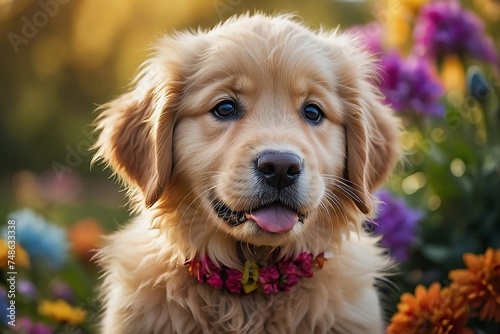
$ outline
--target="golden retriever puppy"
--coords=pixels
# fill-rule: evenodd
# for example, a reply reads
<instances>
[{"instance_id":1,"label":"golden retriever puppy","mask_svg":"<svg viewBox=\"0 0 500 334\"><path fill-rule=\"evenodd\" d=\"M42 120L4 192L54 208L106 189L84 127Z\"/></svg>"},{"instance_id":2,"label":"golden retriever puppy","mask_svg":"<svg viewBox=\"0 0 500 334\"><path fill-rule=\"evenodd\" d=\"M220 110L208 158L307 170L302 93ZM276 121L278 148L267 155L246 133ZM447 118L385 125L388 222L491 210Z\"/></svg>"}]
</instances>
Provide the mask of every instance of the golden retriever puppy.
<instances>
[{"instance_id":1,"label":"golden retriever puppy","mask_svg":"<svg viewBox=\"0 0 500 334\"><path fill-rule=\"evenodd\" d=\"M356 44L353 37L339 32L311 31L289 16L268 16L257 14L232 18L209 31L185 32L160 39L154 54L144 65L133 90L104 105L97 121L98 137L96 157L108 164L123 181L129 192L135 217L130 224L112 235L97 256L104 269L102 291L104 308L100 330L105 334L150 333L381 333L384 326L375 285L391 263L375 239L363 232L362 223L373 210L372 191L384 181L397 157L398 123L372 83L376 80L373 61Z\"/></svg>"}]
</instances>

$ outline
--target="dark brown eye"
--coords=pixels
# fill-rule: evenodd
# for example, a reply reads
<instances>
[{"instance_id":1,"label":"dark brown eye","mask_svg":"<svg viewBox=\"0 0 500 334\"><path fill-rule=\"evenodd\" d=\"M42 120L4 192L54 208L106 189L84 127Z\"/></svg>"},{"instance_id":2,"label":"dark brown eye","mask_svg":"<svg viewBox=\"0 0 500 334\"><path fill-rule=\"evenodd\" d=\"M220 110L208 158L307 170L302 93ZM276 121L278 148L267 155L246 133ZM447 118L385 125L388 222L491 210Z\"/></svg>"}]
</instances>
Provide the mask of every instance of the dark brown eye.
<instances>
[{"instance_id":1,"label":"dark brown eye","mask_svg":"<svg viewBox=\"0 0 500 334\"><path fill-rule=\"evenodd\" d=\"M224 100L216 105L213 109L212 112L216 117L222 120L233 118L238 115L238 111L235 102L230 100Z\"/></svg>"},{"instance_id":2,"label":"dark brown eye","mask_svg":"<svg viewBox=\"0 0 500 334\"><path fill-rule=\"evenodd\" d=\"M323 118L323 113L321 109L315 104L307 104L303 109L303 115L305 119L312 123L316 124L320 123Z\"/></svg>"}]
</instances>

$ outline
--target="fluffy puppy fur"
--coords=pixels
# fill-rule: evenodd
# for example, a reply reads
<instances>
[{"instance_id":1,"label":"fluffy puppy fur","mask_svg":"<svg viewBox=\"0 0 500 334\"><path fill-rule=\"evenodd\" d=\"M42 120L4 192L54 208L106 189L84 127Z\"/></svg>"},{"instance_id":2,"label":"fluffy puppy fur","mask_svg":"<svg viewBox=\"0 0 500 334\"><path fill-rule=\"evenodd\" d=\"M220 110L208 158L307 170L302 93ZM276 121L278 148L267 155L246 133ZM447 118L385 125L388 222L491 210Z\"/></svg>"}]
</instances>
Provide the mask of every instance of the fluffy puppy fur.
<instances>
[{"instance_id":1,"label":"fluffy puppy fur","mask_svg":"<svg viewBox=\"0 0 500 334\"><path fill-rule=\"evenodd\" d=\"M357 46L353 37L336 31L312 31L289 16L268 16L256 14L234 17L208 31L186 32L161 38L155 52L145 64L131 91L104 105L97 121L98 137L96 158L108 164L123 181L129 192L135 217L131 223L109 237L97 256L103 271L102 293L104 308L101 324L101 333L382 333L383 323L375 285L391 263L375 239L363 232L362 223L373 211L372 192L384 181L397 157L398 124L390 109L381 103L379 93L373 85L376 75L371 57ZM245 260L260 260L272 253L277 258L293 258L304 251L316 254L327 252L334 254L312 278L303 278L291 291L268 295L257 291L239 296L198 282L183 264L188 260L206 255L218 265L241 269ZM267 183L267 171L260 170L257 162L265 152L290 157L300 162L287 185ZM260 207L278 205L277 210L295 210L301 217L294 225L275 231L257 224L248 214ZM227 211L245 213L246 220L241 225L219 217L216 204L223 204Z\"/></svg>"}]
</instances>

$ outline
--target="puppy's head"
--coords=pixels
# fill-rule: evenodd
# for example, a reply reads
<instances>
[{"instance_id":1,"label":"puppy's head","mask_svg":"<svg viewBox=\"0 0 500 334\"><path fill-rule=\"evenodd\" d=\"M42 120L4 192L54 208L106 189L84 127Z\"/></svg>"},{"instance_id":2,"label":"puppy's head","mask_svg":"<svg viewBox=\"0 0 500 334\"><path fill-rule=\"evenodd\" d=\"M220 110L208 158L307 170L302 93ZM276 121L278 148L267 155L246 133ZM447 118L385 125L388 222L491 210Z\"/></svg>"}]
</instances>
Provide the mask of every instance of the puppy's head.
<instances>
[{"instance_id":1,"label":"puppy's head","mask_svg":"<svg viewBox=\"0 0 500 334\"><path fill-rule=\"evenodd\" d=\"M352 37L335 32L312 32L286 16L272 17L256 15L234 18L210 31L178 34L161 40L153 57L146 63L134 90L107 104L98 120L98 127L101 131L97 144L97 157L105 160L125 182L139 200L137 207L176 215L177 228L185 231L186 237L204 242L214 235L251 244L288 247L323 247L332 240L340 240L341 235L359 224L362 216L371 212L373 207L370 193L384 180L396 159L398 126L389 109L383 105L373 84L374 67L368 55L354 44Z\"/></svg>"}]
</instances>

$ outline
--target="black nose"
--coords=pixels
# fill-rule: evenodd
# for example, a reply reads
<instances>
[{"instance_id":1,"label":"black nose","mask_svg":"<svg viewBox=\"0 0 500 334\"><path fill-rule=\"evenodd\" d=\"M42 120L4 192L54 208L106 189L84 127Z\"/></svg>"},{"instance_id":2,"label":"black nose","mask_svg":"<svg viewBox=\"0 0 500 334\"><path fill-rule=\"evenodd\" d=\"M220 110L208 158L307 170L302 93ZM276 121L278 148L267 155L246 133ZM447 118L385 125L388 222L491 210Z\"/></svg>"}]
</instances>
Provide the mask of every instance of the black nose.
<instances>
[{"instance_id":1,"label":"black nose","mask_svg":"<svg viewBox=\"0 0 500 334\"><path fill-rule=\"evenodd\" d=\"M270 151L261 153L256 160L256 166L262 178L271 186L279 190L292 185L296 180L301 172L301 159L295 154L287 152L274 152Z\"/></svg>"}]
</instances>

